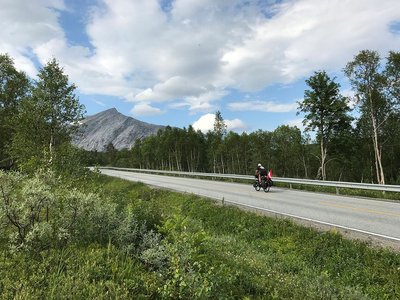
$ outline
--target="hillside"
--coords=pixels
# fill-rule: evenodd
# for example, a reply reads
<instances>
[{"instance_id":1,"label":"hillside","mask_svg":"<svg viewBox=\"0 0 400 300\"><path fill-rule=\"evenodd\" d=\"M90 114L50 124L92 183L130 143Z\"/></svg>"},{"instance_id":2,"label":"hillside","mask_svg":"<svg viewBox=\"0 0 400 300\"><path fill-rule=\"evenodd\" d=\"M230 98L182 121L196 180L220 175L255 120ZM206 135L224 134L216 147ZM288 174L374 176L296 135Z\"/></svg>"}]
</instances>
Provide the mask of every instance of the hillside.
<instances>
[{"instance_id":1,"label":"hillside","mask_svg":"<svg viewBox=\"0 0 400 300\"><path fill-rule=\"evenodd\" d=\"M146 123L120 113L114 108L112 108L94 115L93 116L89 116L83 120L78 134L73 139L73 144L86 150L91 150L104 151L105 147L110 143L112 143L116 149L131 148L131 147L137 139L142 139L150 135L157 133L163 126Z\"/></svg>"}]
</instances>

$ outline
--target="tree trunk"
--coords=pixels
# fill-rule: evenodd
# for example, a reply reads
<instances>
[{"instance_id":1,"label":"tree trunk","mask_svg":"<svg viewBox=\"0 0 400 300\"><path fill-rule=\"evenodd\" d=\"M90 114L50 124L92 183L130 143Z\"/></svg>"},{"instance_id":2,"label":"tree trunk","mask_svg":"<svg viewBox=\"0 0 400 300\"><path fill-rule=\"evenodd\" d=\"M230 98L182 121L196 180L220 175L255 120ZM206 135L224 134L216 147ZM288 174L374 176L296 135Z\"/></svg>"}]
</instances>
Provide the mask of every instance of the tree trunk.
<instances>
[{"instance_id":1,"label":"tree trunk","mask_svg":"<svg viewBox=\"0 0 400 300\"><path fill-rule=\"evenodd\" d=\"M381 154L381 150L379 145L378 134L378 129L373 106L371 92L369 92L370 111L370 115L372 124L373 134L372 136L374 148L375 162L377 180L378 184L385 184L385 181L383 168Z\"/></svg>"},{"instance_id":2,"label":"tree trunk","mask_svg":"<svg viewBox=\"0 0 400 300\"><path fill-rule=\"evenodd\" d=\"M216 173L216 158L214 154L213 161L213 172Z\"/></svg>"},{"instance_id":3,"label":"tree trunk","mask_svg":"<svg viewBox=\"0 0 400 300\"><path fill-rule=\"evenodd\" d=\"M326 180L326 163L327 149L325 144L323 138L321 138L320 146L321 154L321 164L320 168L321 170L321 174L322 180Z\"/></svg>"},{"instance_id":4,"label":"tree trunk","mask_svg":"<svg viewBox=\"0 0 400 300\"><path fill-rule=\"evenodd\" d=\"M308 178L308 173L307 166L304 154L302 157L302 159L304 170L305 178Z\"/></svg>"},{"instance_id":5,"label":"tree trunk","mask_svg":"<svg viewBox=\"0 0 400 300\"><path fill-rule=\"evenodd\" d=\"M52 129L50 135L49 151L49 162L48 160L49 165L51 165L53 160L53 145L54 139Z\"/></svg>"}]
</instances>

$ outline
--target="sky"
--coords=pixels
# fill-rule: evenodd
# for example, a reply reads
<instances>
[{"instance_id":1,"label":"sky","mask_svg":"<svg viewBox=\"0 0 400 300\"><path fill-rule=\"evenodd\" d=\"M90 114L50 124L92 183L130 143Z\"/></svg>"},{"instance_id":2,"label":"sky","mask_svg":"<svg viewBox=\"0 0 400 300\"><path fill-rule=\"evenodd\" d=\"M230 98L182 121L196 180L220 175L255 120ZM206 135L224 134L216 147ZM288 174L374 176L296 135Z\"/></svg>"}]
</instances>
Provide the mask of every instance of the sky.
<instances>
[{"instance_id":1,"label":"sky","mask_svg":"<svg viewBox=\"0 0 400 300\"><path fill-rule=\"evenodd\" d=\"M346 64L360 51L366 49L378 51L384 59L389 50L400 51L400 0L69 0L0 0L0 53L13 57L16 68L25 72L33 79L37 79L38 70L50 60L56 58L71 82L77 85L76 93L89 115L114 107L121 113L149 123L183 128L192 125L197 129L205 131L212 129L215 112L219 110L229 129L238 132L251 132L259 129L271 131L282 125L302 127L302 115L297 114L298 101L302 101L307 86L304 81L318 71L324 70L341 85L343 95L352 95L351 88L342 71Z\"/></svg>"}]
</instances>

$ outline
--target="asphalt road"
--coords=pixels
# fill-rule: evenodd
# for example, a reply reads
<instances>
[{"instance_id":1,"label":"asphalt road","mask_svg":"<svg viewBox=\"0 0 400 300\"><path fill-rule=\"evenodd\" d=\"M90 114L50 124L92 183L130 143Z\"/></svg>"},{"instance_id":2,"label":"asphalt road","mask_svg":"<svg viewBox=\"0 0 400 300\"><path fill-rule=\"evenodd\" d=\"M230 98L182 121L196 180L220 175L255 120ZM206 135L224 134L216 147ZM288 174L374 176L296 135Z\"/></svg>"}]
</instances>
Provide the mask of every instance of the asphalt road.
<instances>
[{"instance_id":1,"label":"asphalt road","mask_svg":"<svg viewBox=\"0 0 400 300\"><path fill-rule=\"evenodd\" d=\"M335 227L339 229L358 233L369 236L387 240L400 246L400 203L352 197L306 192L272 187L269 193L255 191L251 184L229 183L225 182L165 176L104 169L100 169L103 174L133 181L138 181L150 185L203 196L235 204L297 219L302 220L323 226Z\"/></svg>"}]
</instances>

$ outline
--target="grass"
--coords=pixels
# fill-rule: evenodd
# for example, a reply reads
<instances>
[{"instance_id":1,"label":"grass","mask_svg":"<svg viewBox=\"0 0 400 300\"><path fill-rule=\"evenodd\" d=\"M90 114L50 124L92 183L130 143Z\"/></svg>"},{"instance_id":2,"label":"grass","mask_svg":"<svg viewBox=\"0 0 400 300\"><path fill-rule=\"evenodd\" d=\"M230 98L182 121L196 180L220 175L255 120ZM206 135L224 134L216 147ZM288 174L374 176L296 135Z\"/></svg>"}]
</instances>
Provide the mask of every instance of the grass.
<instances>
[{"instance_id":1,"label":"grass","mask_svg":"<svg viewBox=\"0 0 400 300\"><path fill-rule=\"evenodd\" d=\"M181 214L200 222L211 237L212 243L211 256L216 264L224 264L230 266L235 271L241 282L241 286L253 291L256 296L269 297L275 294L278 298L313 299L332 298L359 299L366 297L378 299L390 298L395 299L400 296L400 256L385 249L371 249L365 243L347 240L335 232L319 233L309 228L300 227L289 221L264 217L241 211L235 208L215 206L204 200L194 198L181 204L175 204L181 206Z\"/></svg>"},{"instance_id":2,"label":"grass","mask_svg":"<svg viewBox=\"0 0 400 300\"><path fill-rule=\"evenodd\" d=\"M136 299L155 298L180 299L400 299L400 255L383 248L372 248L360 241L347 240L335 231L322 233L309 228L302 227L286 219L271 218L244 211L234 207L223 207L210 200L163 190L151 189L141 184L100 176L95 179L82 183L81 189L95 191L104 197L109 197L118 205L117 209L121 215L128 209L143 223L147 224L148 228L161 234L163 240L150 249L157 255L161 255L165 263L162 267L151 267L137 256L124 253L113 240L111 236L108 243L73 244L59 249L52 249L41 252L39 256L33 256L28 253L9 253L4 246L0 248L0 299L57 299L67 297L71 299ZM154 250L162 248L164 252Z\"/></svg>"}]
</instances>

